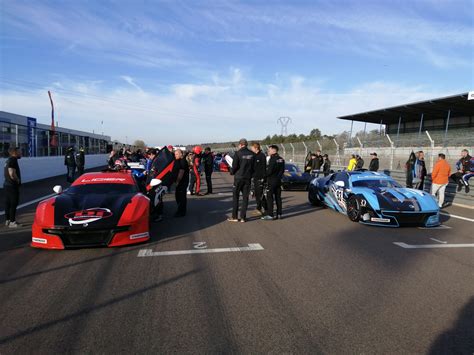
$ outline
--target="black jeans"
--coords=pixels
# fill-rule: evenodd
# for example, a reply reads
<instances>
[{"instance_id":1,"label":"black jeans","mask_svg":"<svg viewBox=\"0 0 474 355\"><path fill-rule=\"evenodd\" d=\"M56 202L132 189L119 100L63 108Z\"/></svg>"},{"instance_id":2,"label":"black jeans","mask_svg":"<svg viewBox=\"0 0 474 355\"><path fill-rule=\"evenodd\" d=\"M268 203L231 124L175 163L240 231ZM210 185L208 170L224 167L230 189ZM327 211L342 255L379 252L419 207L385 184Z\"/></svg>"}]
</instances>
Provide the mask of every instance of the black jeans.
<instances>
[{"instance_id":1,"label":"black jeans","mask_svg":"<svg viewBox=\"0 0 474 355\"><path fill-rule=\"evenodd\" d=\"M462 186L463 185L467 185L466 181L463 180L463 177L465 173L459 172L453 173L450 177L455 183Z\"/></svg>"},{"instance_id":2,"label":"black jeans","mask_svg":"<svg viewBox=\"0 0 474 355\"><path fill-rule=\"evenodd\" d=\"M233 191L233 205L232 218L237 219L239 207L239 203L240 193L242 193L242 203L240 215L241 219L245 219L248 205L250 191L251 185L251 179L240 179L234 180Z\"/></svg>"},{"instance_id":3,"label":"black jeans","mask_svg":"<svg viewBox=\"0 0 474 355\"><path fill-rule=\"evenodd\" d=\"M74 166L67 166L67 182L72 183L74 182L75 178L75 171L76 167Z\"/></svg>"},{"instance_id":4,"label":"black jeans","mask_svg":"<svg viewBox=\"0 0 474 355\"><path fill-rule=\"evenodd\" d=\"M187 207L187 186L177 186L176 189L175 193L175 197L177 205L177 210L176 214L182 216L186 215Z\"/></svg>"},{"instance_id":5,"label":"black jeans","mask_svg":"<svg viewBox=\"0 0 474 355\"><path fill-rule=\"evenodd\" d=\"M84 174L84 166L79 166L78 164L77 168L78 176L80 176Z\"/></svg>"},{"instance_id":6,"label":"black jeans","mask_svg":"<svg viewBox=\"0 0 474 355\"><path fill-rule=\"evenodd\" d=\"M207 193L211 194L213 193L212 184L212 170L206 170L205 173L207 188Z\"/></svg>"},{"instance_id":7,"label":"black jeans","mask_svg":"<svg viewBox=\"0 0 474 355\"><path fill-rule=\"evenodd\" d=\"M264 192L264 179L259 179L255 178L253 179L255 196L258 211L263 209L262 208L266 209L266 206L264 206L264 202L263 198Z\"/></svg>"},{"instance_id":8,"label":"black jeans","mask_svg":"<svg viewBox=\"0 0 474 355\"><path fill-rule=\"evenodd\" d=\"M281 185L269 185L267 188L267 215L271 216L272 217L274 216L273 211L273 200L275 199L277 210L277 215L281 215L282 213L282 208L281 189Z\"/></svg>"},{"instance_id":9,"label":"black jeans","mask_svg":"<svg viewBox=\"0 0 474 355\"><path fill-rule=\"evenodd\" d=\"M5 197L5 216L7 221L11 221L12 222L16 221L16 211L19 201L19 186L6 186L4 187Z\"/></svg>"}]
</instances>

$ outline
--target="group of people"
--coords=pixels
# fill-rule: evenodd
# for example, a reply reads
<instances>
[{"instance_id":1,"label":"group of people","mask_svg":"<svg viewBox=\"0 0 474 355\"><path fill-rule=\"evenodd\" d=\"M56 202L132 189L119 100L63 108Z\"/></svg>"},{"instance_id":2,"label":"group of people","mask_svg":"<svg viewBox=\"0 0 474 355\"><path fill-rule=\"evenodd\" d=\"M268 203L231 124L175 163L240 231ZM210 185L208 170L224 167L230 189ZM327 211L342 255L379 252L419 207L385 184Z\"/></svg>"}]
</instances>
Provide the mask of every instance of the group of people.
<instances>
[{"instance_id":1,"label":"group of people","mask_svg":"<svg viewBox=\"0 0 474 355\"><path fill-rule=\"evenodd\" d=\"M316 153L309 153L309 159L306 160L305 165L305 172L312 174L322 172L326 176L330 174L331 168L331 162L329 158L328 154L322 155L320 150L317 150Z\"/></svg>"},{"instance_id":2,"label":"group of people","mask_svg":"<svg viewBox=\"0 0 474 355\"><path fill-rule=\"evenodd\" d=\"M281 179L285 170L285 160L278 154L279 148L275 144L268 147L268 157L262 151L259 143L253 143L250 150L246 139L239 140L239 149L234 155L230 169L230 174L234 176L233 189L233 201L232 216L227 220L231 222L246 222L249 197L252 190L255 196L256 202L256 214L261 216L261 219L269 221L282 218ZM242 194L242 204L240 210L240 219L239 216L239 201ZM276 215L274 209L274 201L276 205Z\"/></svg>"},{"instance_id":3,"label":"group of people","mask_svg":"<svg viewBox=\"0 0 474 355\"><path fill-rule=\"evenodd\" d=\"M77 176L81 176L84 172L85 166L85 152L83 147L81 146L77 152L75 150L73 146L67 148L65 155L64 164L67 169L66 179L69 184L75 181L76 175L76 169L77 171Z\"/></svg>"},{"instance_id":4,"label":"group of people","mask_svg":"<svg viewBox=\"0 0 474 355\"><path fill-rule=\"evenodd\" d=\"M363 159L360 155L356 154L352 154L347 167L346 171L351 171L363 169L365 163ZM371 171L377 172L379 169L379 161L378 156L376 152L371 152L373 153L370 153L371 160L370 161L368 170Z\"/></svg>"}]
</instances>

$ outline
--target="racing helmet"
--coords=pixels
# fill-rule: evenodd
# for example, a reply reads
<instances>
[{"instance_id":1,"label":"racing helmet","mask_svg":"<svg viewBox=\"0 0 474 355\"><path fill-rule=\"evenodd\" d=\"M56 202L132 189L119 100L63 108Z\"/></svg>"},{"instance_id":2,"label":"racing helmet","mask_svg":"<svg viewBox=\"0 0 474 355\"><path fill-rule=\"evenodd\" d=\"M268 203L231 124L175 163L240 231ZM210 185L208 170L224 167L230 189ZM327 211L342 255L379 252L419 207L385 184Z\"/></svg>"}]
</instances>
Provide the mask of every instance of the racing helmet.
<instances>
[{"instance_id":1,"label":"racing helmet","mask_svg":"<svg viewBox=\"0 0 474 355\"><path fill-rule=\"evenodd\" d=\"M193 153L197 154L201 154L202 150L202 147L200 146L195 146L193 149Z\"/></svg>"}]
</instances>

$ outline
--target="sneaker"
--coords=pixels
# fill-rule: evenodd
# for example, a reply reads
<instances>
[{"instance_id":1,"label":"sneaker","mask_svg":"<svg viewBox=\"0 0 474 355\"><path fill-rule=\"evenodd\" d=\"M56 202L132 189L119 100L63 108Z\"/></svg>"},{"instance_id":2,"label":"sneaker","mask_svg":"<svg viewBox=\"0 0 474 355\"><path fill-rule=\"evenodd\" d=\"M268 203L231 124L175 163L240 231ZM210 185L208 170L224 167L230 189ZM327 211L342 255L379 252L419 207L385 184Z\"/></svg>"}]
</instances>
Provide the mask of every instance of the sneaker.
<instances>
[{"instance_id":1,"label":"sneaker","mask_svg":"<svg viewBox=\"0 0 474 355\"><path fill-rule=\"evenodd\" d=\"M241 223L245 223L246 222L246 218L241 218L240 221Z\"/></svg>"},{"instance_id":2,"label":"sneaker","mask_svg":"<svg viewBox=\"0 0 474 355\"><path fill-rule=\"evenodd\" d=\"M468 193L470 192L470 187L468 184L465 188L465 192Z\"/></svg>"},{"instance_id":3,"label":"sneaker","mask_svg":"<svg viewBox=\"0 0 474 355\"><path fill-rule=\"evenodd\" d=\"M10 221L8 220L5 221L5 226L8 227L10 223Z\"/></svg>"},{"instance_id":4,"label":"sneaker","mask_svg":"<svg viewBox=\"0 0 474 355\"><path fill-rule=\"evenodd\" d=\"M281 214L277 216L277 219L281 220L282 218L283 220L283 216Z\"/></svg>"},{"instance_id":5,"label":"sneaker","mask_svg":"<svg viewBox=\"0 0 474 355\"><path fill-rule=\"evenodd\" d=\"M235 218L228 218L227 221L232 222L239 222L239 220Z\"/></svg>"},{"instance_id":6,"label":"sneaker","mask_svg":"<svg viewBox=\"0 0 474 355\"><path fill-rule=\"evenodd\" d=\"M187 195L191 195L192 194L191 191L187 191Z\"/></svg>"},{"instance_id":7,"label":"sneaker","mask_svg":"<svg viewBox=\"0 0 474 355\"><path fill-rule=\"evenodd\" d=\"M458 183L457 190L456 188L457 192L460 192L461 191L463 186L462 185L461 183Z\"/></svg>"},{"instance_id":8,"label":"sneaker","mask_svg":"<svg viewBox=\"0 0 474 355\"><path fill-rule=\"evenodd\" d=\"M261 209L256 209L254 213L257 215L263 216L263 213Z\"/></svg>"},{"instance_id":9,"label":"sneaker","mask_svg":"<svg viewBox=\"0 0 474 355\"><path fill-rule=\"evenodd\" d=\"M269 221L272 220L273 222L274 218L274 217L268 215L264 216L260 219Z\"/></svg>"},{"instance_id":10,"label":"sneaker","mask_svg":"<svg viewBox=\"0 0 474 355\"><path fill-rule=\"evenodd\" d=\"M23 225L19 224L15 221L11 222L10 222L8 226L10 228L17 228L22 226Z\"/></svg>"}]
</instances>

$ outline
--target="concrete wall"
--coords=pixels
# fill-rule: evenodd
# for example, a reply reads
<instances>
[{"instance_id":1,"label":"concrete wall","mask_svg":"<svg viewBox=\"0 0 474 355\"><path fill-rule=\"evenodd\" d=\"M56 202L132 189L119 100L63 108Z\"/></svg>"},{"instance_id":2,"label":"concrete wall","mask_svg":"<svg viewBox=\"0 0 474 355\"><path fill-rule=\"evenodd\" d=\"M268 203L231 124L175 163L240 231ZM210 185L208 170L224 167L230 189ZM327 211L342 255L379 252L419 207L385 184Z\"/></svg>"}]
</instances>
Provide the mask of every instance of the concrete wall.
<instances>
[{"instance_id":1,"label":"concrete wall","mask_svg":"<svg viewBox=\"0 0 474 355\"><path fill-rule=\"evenodd\" d=\"M19 162L22 178L22 182L24 183L60 175L66 174L66 168L64 165L64 156L56 156L54 157L45 157L25 158L21 158ZM96 155L86 155L86 169L103 166L107 165L107 159L108 155L104 154L100 154ZM4 178L3 169L6 159L4 158L0 158L0 165L2 169L0 176L0 188L3 188L3 184Z\"/></svg>"}]
</instances>

